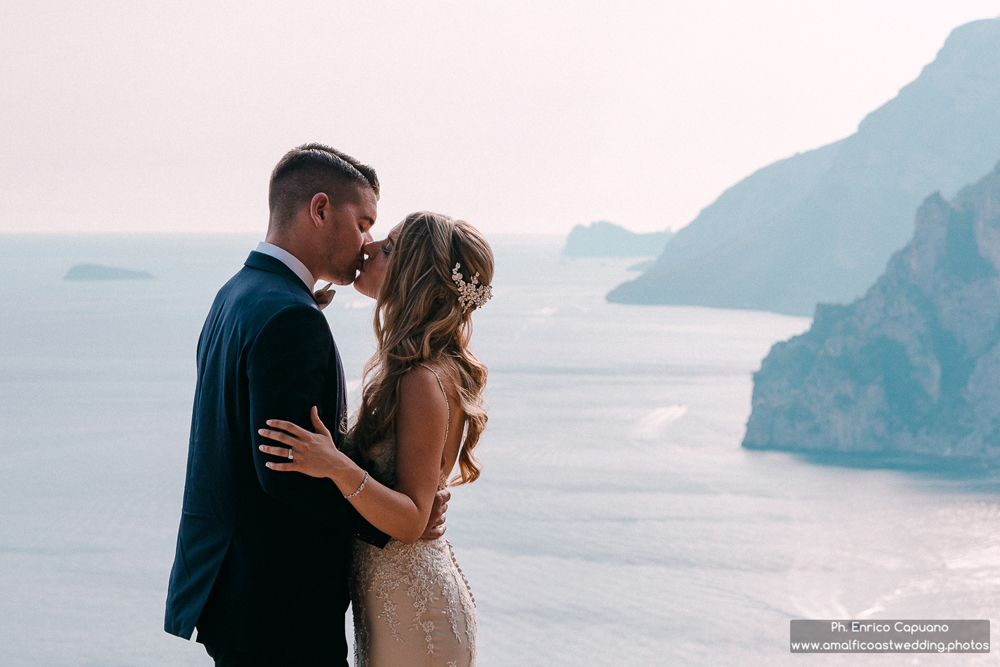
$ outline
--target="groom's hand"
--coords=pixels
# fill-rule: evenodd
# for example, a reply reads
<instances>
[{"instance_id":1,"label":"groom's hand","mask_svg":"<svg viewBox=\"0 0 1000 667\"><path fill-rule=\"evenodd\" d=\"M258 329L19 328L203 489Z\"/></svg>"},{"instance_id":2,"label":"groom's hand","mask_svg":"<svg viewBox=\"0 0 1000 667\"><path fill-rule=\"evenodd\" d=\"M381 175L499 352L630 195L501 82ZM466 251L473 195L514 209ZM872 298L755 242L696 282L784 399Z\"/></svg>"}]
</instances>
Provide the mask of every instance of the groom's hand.
<instances>
[{"instance_id":1,"label":"groom's hand","mask_svg":"<svg viewBox=\"0 0 1000 667\"><path fill-rule=\"evenodd\" d=\"M447 489L443 489L436 493L427 525L420 539L436 539L444 535L446 530L445 521L447 508L447 504L451 496L451 492Z\"/></svg>"}]
</instances>

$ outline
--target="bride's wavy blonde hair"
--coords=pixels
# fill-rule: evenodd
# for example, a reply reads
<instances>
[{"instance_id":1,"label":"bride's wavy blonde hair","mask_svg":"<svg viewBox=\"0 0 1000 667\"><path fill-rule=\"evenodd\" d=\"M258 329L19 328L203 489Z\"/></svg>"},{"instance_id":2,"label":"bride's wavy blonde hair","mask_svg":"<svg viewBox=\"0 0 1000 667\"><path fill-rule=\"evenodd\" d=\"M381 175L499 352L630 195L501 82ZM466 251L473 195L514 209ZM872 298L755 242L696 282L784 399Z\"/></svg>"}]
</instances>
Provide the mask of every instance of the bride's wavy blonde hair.
<instances>
[{"instance_id":1,"label":"bride's wavy blonde hair","mask_svg":"<svg viewBox=\"0 0 1000 667\"><path fill-rule=\"evenodd\" d=\"M365 365L361 407L350 435L362 457L368 461L370 448L394 434L399 396L399 383L404 374L419 363L435 364L444 372L455 388L465 419L465 432L458 459L459 475L453 482L460 484L475 481L480 475L479 459L472 453L488 420L482 394L487 377L487 368L468 348L471 332L471 316L474 306L467 310L460 304L458 287L452 279L452 269L459 264L467 282L478 272L480 285L491 285L494 267L492 250L479 231L465 221L457 221L440 214L421 212L407 216L389 258L383 280L378 292L374 323L377 345L376 353Z\"/></svg>"}]
</instances>

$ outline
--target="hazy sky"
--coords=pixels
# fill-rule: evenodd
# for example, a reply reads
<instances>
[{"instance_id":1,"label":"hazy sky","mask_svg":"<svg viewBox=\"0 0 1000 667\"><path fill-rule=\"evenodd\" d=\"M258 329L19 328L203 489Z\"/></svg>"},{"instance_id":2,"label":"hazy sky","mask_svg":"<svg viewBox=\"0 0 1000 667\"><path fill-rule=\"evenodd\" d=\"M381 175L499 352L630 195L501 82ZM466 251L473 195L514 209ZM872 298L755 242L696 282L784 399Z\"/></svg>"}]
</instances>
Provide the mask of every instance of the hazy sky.
<instances>
[{"instance_id":1,"label":"hazy sky","mask_svg":"<svg viewBox=\"0 0 1000 667\"><path fill-rule=\"evenodd\" d=\"M377 167L383 186L379 220L383 231L411 210L428 209L467 219L488 232L565 232L574 224L607 219L640 231L682 227L726 187L774 160L851 134L865 114L891 98L933 58L951 29L967 21L1000 15L1000 0L736 0L424 2L151 2L6 0L0 11L0 231L261 231L266 224L266 187L271 167L289 147L309 141L326 141Z\"/></svg>"}]
</instances>

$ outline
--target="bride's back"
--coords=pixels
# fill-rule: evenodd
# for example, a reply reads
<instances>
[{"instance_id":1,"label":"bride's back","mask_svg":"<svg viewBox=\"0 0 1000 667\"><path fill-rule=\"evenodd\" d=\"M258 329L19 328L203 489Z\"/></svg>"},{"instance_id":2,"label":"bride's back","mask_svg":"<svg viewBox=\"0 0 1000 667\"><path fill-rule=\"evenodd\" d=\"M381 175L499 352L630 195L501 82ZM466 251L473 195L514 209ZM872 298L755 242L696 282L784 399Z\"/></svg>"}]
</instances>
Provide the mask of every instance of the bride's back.
<instances>
[{"instance_id":1,"label":"bride's back","mask_svg":"<svg viewBox=\"0 0 1000 667\"><path fill-rule=\"evenodd\" d=\"M472 226L433 213L412 214L405 220L379 288L374 326L379 347L366 366L361 407L349 438L360 459L378 481L394 488L406 487L411 469L437 470L437 489L444 488L455 465L459 467L456 483L474 482L481 470L473 451L488 419L482 397L488 369L469 349L472 312L489 300L494 260L488 244ZM356 665L370 667L420 665L476 665L476 604L449 542L441 538L405 544L392 539L384 550L355 541L352 592L356 634ZM440 461L416 460L426 450L410 443L425 442L428 434L407 432L414 400L439 417L420 422L441 435L434 454ZM420 473L421 485L430 482Z\"/></svg>"}]
</instances>

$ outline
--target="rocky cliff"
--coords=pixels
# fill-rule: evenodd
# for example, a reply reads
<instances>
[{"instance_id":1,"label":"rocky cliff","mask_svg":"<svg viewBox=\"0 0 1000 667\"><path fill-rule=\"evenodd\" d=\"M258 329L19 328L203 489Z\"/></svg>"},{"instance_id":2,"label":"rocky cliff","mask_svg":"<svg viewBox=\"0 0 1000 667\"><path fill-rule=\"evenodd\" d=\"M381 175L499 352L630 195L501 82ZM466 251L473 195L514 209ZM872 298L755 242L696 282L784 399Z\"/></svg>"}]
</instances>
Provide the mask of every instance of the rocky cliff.
<instances>
[{"instance_id":1,"label":"rocky cliff","mask_svg":"<svg viewBox=\"0 0 1000 667\"><path fill-rule=\"evenodd\" d=\"M887 269L865 296L849 305L819 305L809 332L774 346L754 377L753 406L743 446L750 448L812 452L865 453L923 459L935 458L972 459L1000 465L1000 223L1000 164L980 182L961 191L951 203L935 193L918 210L913 241L892 257Z\"/></svg>"},{"instance_id":2,"label":"rocky cliff","mask_svg":"<svg viewBox=\"0 0 1000 667\"><path fill-rule=\"evenodd\" d=\"M885 267L890 256L910 239L912 215L922 200L937 190L949 197L987 172L1000 156L1000 18L969 23L954 30L932 63L893 99L861 121L857 132L844 140L767 166L727 191L673 238L653 267L637 279L620 285L607 296L610 302L680 304L768 310L794 314L810 315L818 302L847 303L864 293Z\"/></svg>"}]
</instances>

